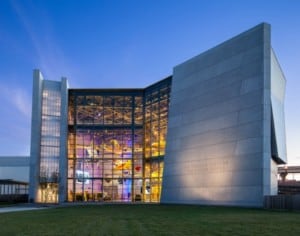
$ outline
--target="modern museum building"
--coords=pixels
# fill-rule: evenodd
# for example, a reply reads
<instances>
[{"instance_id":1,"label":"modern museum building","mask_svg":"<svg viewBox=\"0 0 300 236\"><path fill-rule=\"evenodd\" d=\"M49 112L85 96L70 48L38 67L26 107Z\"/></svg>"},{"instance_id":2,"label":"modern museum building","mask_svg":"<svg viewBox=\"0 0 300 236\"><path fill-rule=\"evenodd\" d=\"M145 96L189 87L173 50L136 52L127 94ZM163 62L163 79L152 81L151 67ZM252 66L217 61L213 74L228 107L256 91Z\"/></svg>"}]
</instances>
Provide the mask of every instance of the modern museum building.
<instances>
[{"instance_id":1,"label":"modern museum building","mask_svg":"<svg viewBox=\"0 0 300 236\"><path fill-rule=\"evenodd\" d=\"M78 202L150 202L194 204L250 206L262 207L264 196L277 195L277 164L286 163L286 153L284 115L285 79L271 45L270 24L263 23L185 62L174 67L172 75L145 88L119 89L69 89L67 79L63 78L59 81L44 80L40 70L34 70L33 89L29 190L29 201L47 203Z\"/></svg>"}]
</instances>

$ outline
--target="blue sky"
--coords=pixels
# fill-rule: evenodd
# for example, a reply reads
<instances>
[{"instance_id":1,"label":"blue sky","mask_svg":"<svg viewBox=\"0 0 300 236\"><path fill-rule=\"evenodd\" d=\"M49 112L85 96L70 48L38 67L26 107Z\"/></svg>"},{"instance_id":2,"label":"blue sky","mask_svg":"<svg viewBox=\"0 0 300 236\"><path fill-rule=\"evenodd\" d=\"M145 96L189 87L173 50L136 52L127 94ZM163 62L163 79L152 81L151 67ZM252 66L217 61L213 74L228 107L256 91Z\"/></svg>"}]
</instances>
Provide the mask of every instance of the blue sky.
<instances>
[{"instance_id":1,"label":"blue sky","mask_svg":"<svg viewBox=\"0 0 300 236\"><path fill-rule=\"evenodd\" d=\"M286 105L285 103L288 156L289 163L300 164L300 76L300 0L238 0L234 1L208 0L146 0L108 1L102 0L88 1L38 0L16 1L0 0L0 6L0 138L1 147L0 155L29 155L30 143L32 72L34 68L40 69L46 79L59 80L63 75L69 79L70 87L105 88L126 87L144 87L170 75L174 66L262 22L269 22L272 26L272 45L279 60L287 80Z\"/></svg>"}]
</instances>

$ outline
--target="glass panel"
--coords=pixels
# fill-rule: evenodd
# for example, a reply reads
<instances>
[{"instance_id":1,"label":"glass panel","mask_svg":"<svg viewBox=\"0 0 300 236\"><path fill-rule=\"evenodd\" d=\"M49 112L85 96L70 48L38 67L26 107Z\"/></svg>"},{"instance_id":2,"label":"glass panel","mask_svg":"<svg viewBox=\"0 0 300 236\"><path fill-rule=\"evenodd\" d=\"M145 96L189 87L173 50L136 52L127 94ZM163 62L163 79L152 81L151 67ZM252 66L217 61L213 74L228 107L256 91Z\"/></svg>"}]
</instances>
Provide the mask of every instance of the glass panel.
<instances>
[{"instance_id":1,"label":"glass panel","mask_svg":"<svg viewBox=\"0 0 300 236\"><path fill-rule=\"evenodd\" d=\"M71 202L75 201L75 192L73 191L74 189L74 184L73 179L68 179L68 201L73 201Z\"/></svg>"},{"instance_id":2,"label":"glass panel","mask_svg":"<svg viewBox=\"0 0 300 236\"><path fill-rule=\"evenodd\" d=\"M72 95L69 96L69 102L68 100L69 105L68 110L68 123L70 124L74 124L75 112L74 96Z\"/></svg>"},{"instance_id":3,"label":"glass panel","mask_svg":"<svg viewBox=\"0 0 300 236\"><path fill-rule=\"evenodd\" d=\"M93 164L93 177L96 178L103 177L103 161L101 160L95 160L95 162Z\"/></svg>"},{"instance_id":4,"label":"glass panel","mask_svg":"<svg viewBox=\"0 0 300 236\"><path fill-rule=\"evenodd\" d=\"M136 159L134 160L133 171L133 175L135 178L139 178L143 177L143 163L142 159Z\"/></svg>"},{"instance_id":5,"label":"glass panel","mask_svg":"<svg viewBox=\"0 0 300 236\"><path fill-rule=\"evenodd\" d=\"M150 163L148 160L144 165L144 176L145 178L149 178L150 176Z\"/></svg>"},{"instance_id":6,"label":"glass panel","mask_svg":"<svg viewBox=\"0 0 300 236\"><path fill-rule=\"evenodd\" d=\"M141 124L139 125L143 124L143 110L142 97L135 97L135 112L134 110L135 115L134 120L135 120L135 124Z\"/></svg>"},{"instance_id":7,"label":"glass panel","mask_svg":"<svg viewBox=\"0 0 300 236\"><path fill-rule=\"evenodd\" d=\"M97 124L103 124L103 107L99 105L97 105L96 107L95 105L94 112L94 123Z\"/></svg>"},{"instance_id":8,"label":"glass panel","mask_svg":"<svg viewBox=\"0 0 300 236\"><path fill-rule=\"evenodd\" d=\"M151 202L159 202L160 198L161 182L159 178L152 178L151 181L151 186L150 190L151 198Z\"/></svg>"},{"instance_id":9,"label":"glass panel","mask_svg":"<svg viewBox=\"0 0 300 236\"><path fill-rule=\"evenodd\" d=\"M113 196L117 195L115 194L116 190L117 189L113 188L113 180L110 178L105 178L103 181L103 200L105 201L109 201L113 200Z\"/></svg>"},{"instance_id":10,"label":"glass panel","mask_svg":"<svg viewBox=\"0 0 300 236\"><path fill-rule=\"evenodd\" d=\"M134 179L133 186L133 201L139 202L137 201L143 201L142 196L143 198L143 182L142 178L138 179Z\"/></svg>"},{"instance_id":11,"label":"glass panel","mask_svg":"<svg viewBox=\"0 0 300 236\"><path fill-rule=\"evenodd\" d=\"M58 184L56 183L41 183L39 184L38 193L38 199L40 202L49 203L57 203L58 201Z\"/></svg>"},{"instance_id":12,"label":"glass panel","mask_svg":"<svg viewBox=\"0 0 300 236\"><path fill-rule=\"evenodd\" d=\"M146 178L145 180L144 178L143 191L143 195L144 193L143 198L144 202L150 202L151 200L151 184L150 179Z\"/></svg>"},{"instance_id":13,"label":"glass panel","mask_svg":"<svg viewBox=\"0 0 300 236\"><path fill-rule=\"evenodd\" d=\"M68 159L68 178L74 178L75 171L76 167L75 169L74 159Z\"/></svg>"},{"instance_id":14,"label":"glass panel","mask_svg":"<svg viewBox=\"0 0 300 236\"><path fill-rule=\"evenodd\" d=\"M39 182L38 197L37 201L50 203L54 203L58 201L58 192L59 170L60 144L60 124L61 120L60 116L61 106L61 96L59 88L45 87L42 93L42 109L41 132L41 137L39 178Z\"/></svg>"},{"instance_id":15,"label":"glass panel","mask_svg":"<svg viewBox=\"0 0 300 236\"><path fill-rule=\"evenodd\" d=\"M103 103L104 103L103 109L104 123L105 124L113 124L113 99L110 97L104 97Z\"/></svg>"},{"instance_id":16,"label":"glass panel","mask_svg":"<svg viewBox=\"0 0 300 236\"><path fill-rule=\"evenodd\" d=\"M167 123L168 103L170 80L160 82L137 96L134 90L131 95L127 90L110 93L105 90L79 91L72 95L69 105L75 107L70 110L70 116L74 115L76 119L69 119L68 151L68 201L141 201L156 202L160 200L161 180L163 169L163 158L165 147L165 140L167 129ZM48 138L44 143L56 143L55 139ZM145 94L144 98L141 94Z\"/></svg>"},{"instance_id":17,"label":"glass panel","mask_svg":"<svg viewBox=\"0 0 300 236\"><path fill-rule=\"evenodd\" d=\"M136 158L141 158L143 154L143 130L141 129L136 129L134 133L134 145L133 149L134 153L133 157Z\"/></svg>"}]
</instances>

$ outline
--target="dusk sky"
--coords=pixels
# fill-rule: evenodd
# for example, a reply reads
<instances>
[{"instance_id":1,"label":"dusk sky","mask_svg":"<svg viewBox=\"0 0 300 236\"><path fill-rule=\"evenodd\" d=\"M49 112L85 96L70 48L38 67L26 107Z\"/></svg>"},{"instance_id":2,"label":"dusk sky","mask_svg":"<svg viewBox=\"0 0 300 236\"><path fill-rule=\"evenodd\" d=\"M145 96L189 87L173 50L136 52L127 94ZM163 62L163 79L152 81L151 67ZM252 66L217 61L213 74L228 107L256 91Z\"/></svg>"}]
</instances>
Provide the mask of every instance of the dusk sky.
<instances>
[{"instance_id":1,"label":"dusk sky","mask_svg":"<svg viewBox=\"0 0 300 236\"><path fill-rule=\"evenodd\" d=\"M289 164L300 164L300 0L238 0L234 1L218 0L125 0L66 1L60 0L22 0L16 1L0 0L0 138L1 148L0 155L29 155L30 144L32 78L33 69L40 69L45 79L58 80L63 76L68 78L71 88L143 88L172 74L173 67L262 22L270 23L272 27L272 44L287 80L285 109L288 159Z\"/></svg>"}]
</instances>

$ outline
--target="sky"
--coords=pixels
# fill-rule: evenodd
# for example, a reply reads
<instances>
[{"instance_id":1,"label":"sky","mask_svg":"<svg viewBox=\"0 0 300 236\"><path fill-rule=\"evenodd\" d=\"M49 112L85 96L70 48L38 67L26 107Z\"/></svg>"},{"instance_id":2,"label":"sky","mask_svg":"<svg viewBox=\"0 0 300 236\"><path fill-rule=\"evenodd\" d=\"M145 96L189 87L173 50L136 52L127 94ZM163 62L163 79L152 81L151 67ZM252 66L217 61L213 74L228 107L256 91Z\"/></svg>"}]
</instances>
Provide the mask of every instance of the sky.
<instances>
[{"instance_id":1,"label":"sky","mask_svg":"<svg viewBox=\"0 0 300 236\"><path fill-rule=\"evenodd\" d=\"M0 155L29 155L30 151L32 76L33 69L40 69L45 79L58 80L62 77L67 77L71 88L143 88L172 74L173 67L201 53L262 22L270 23L272 28L272 45L287 80L285 109L288 163L300 165L300 64L300 0L153 0L49 0L0 0L0 124Z\"/></svg>"}]
</instances>

